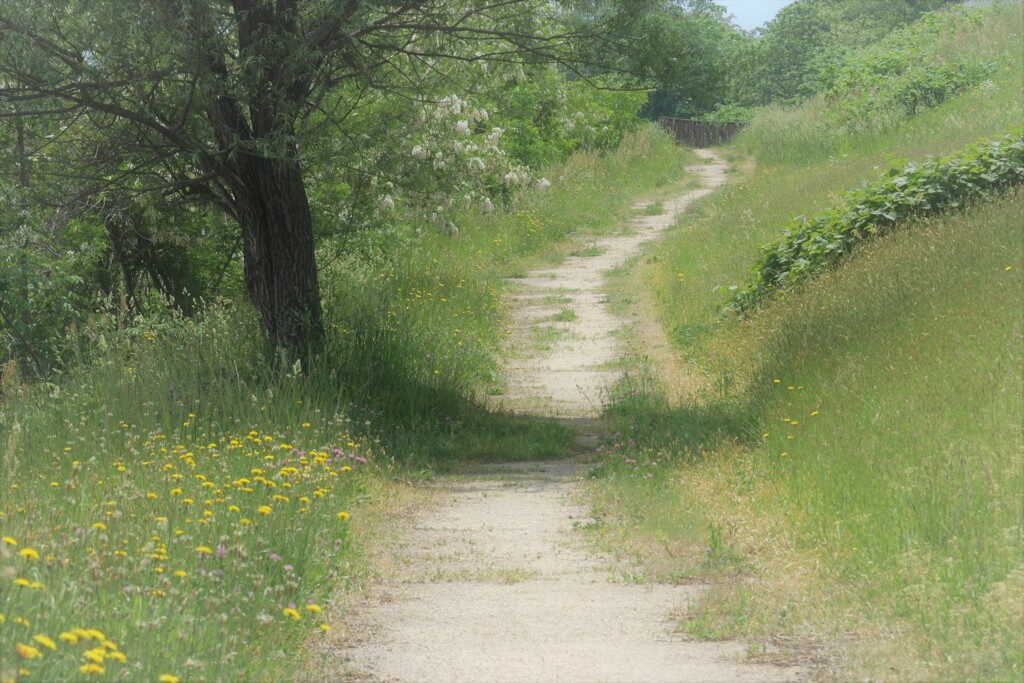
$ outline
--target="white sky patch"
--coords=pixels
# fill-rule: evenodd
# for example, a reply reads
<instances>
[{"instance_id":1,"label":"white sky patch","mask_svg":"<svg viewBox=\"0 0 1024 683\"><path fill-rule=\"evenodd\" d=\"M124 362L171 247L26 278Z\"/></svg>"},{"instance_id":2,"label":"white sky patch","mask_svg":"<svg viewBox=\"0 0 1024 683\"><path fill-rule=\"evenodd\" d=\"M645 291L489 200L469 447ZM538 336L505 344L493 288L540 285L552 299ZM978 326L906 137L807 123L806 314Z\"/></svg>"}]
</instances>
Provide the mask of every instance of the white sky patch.
<instances>
[{"instance_id":1,"label":"white sky patch","mask_svg":"<svg viewBox=\"0 0 1024 683\"><path fill-rule=\"evenodd\" d=\"M742 28L747 30L751 30L760 26L773 18L778 11L794 0L715 0L717 4L727 7L727 14L734 15L734 22Z\"/></svg>"}]
</instances>

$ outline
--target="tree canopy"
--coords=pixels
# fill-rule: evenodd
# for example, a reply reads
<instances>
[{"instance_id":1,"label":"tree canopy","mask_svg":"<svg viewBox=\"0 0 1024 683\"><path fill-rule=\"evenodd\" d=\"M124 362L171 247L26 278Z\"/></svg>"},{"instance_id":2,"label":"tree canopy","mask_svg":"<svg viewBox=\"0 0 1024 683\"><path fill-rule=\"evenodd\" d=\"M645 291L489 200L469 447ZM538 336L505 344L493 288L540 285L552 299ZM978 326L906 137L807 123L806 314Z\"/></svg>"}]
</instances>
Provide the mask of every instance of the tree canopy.
<instances>
[{"instance_id":1,"label":"tree canopy","mask_svg":"<svg viewBox=\"0 0 1024 683\"><path fill-rule=\"evenodd\" d=\"M172 197L178 206L213 206L240 228L246 288L259 313L267 344L300 356L315 350L323 335L313 224L308 191L308 161L318 140L315 128L330 128L343 137L348 123L375 94L386 93L395 100L440 97L423 86L456 79L459 63L522 65L552 62L578 66L583 40L600 34L635 7L607 6L589 15L585 23L551 3L529 0L443 2L399 1L384 2L305 0L184 0L92 3L63 0L30 0L0 4L0 88L5 118L32 123L15 123L22 136L31 132L33 152L23 152L17 166L24 192L45 176L54 202L76 209L67 197L106 197L110 202L147 195L152 204Z\"/></svg>"}]
</instances>

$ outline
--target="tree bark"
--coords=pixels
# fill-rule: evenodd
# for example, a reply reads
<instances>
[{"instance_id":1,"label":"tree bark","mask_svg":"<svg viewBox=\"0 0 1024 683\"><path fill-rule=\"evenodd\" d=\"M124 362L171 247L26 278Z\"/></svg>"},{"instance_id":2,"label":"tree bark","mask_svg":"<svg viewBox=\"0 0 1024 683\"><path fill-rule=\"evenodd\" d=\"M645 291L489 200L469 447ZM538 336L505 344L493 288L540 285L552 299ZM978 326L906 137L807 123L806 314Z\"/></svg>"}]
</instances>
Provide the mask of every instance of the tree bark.
<instances>
[{"instance_id":1,"label":"tree bark","mask_svg":"<svg viewBox=\"0 0 1024 683\"><path fill-rule=\"evenodd\" d=\"M293 358L305 359L317 352L323 343L324 331L311 216L300 163L291 158L269 158L243 153L237 163L238 177L241 187L236 188L236 204L243 233L244 275L248 292L260 316L261 330L271 352L282 348Z\"/></svg>"}]
</instances>

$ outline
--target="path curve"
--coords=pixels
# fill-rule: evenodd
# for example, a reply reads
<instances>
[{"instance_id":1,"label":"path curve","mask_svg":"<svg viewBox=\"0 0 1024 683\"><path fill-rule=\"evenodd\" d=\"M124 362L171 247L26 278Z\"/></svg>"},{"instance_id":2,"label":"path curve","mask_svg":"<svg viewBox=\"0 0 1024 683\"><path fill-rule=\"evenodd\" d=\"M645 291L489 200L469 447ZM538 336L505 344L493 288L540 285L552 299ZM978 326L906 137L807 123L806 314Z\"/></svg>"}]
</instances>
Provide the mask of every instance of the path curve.
<instances>
[{"instance_id":1,"label":"path curve","mask_svg":"<svg viewBox=\"0 0 1024 683\"><path fill-rule=\"evenodd\" d=\"M438 480L441 504L419 512L393 548L389 575L376 586L364 603L351 610L332 642L325 672L314 680L385 683L588 683L775 682L799 680L802 670L745 662L742 644L693 641L678 634L674 627L703 589L699 586L631 582L631 569L587 550L577 531L593 521L578 501L586 464L562 462L492 466L475 477ZM556 268L534 272L522 281L515 299L521 313L518 334L552 314L539 301L556 291L576 313L568 333L541 358L509 364L510 390L501 403L514 412L587 418L598 414L602 394L618 375L608 367L620 352L613 331L623 324L604 305L601 291L607 271L624 263L674 222L677 213L724 182L726 163L711 151L697 150L712 163L693 167L703 186L664 203L665 214L636 219L627 234L598 239L599 256L570 258Z\"/></svg>"},{"instance_id":2,"label":"path curve","mask_svg":"<svg viewBox=\"0 0 1024 683\"><path fill-rule=\"evenodd\" d=\"M696 149L696 153L707 163L687 167L688 177L696 176L701 186L662 202L663 212L658 215L642 215L632 219L623 234L601 237L589 243L588 256L570 256L557 267L532 271L525 278L510 280L513 292L509 297L514 321L512 347L530 348L529 339L544 327L557 332L559 338L547 351L538 353L534 349L524 358L513 357L505 362L508 389L494 400L496 407L515 413L562 417L593 417L600 414L608 390L622 374L616 367L623 353L617 333L625 321L613 314L605 299L604 288L607 275L639 254L644 245L659 237L691 203L711 193L726 180L727 162L712 150ZM572 310L574 320L562 322L552 319L567 308ZM643 209L650 202L640 202L634 208Z\"/></svg>"}]
</instances>

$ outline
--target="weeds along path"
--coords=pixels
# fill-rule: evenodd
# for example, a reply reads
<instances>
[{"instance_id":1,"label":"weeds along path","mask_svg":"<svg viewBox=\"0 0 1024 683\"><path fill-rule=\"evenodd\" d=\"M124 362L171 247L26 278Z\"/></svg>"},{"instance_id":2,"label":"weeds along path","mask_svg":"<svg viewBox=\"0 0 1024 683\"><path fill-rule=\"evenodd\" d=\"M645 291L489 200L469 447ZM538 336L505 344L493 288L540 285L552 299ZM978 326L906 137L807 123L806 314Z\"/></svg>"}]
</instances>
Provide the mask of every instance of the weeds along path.
<instances>
[{"instance_id":1,"label":"weeds along path","mask_svg":"<svg viewBox=\"0 0 1024 683\"><path fill-rule=\"evenodd\" d=\"M701 591L701 586L642 583L631 569L587 550L577 530L593 521L579 502L579 483L588 466L578 461L492 465L472 475L435 480L435 503L420 510L390 538L376 544L373 562L383 577L361 604L351 606L344 622L332 632L322 671L309 680L387 683L584 683L769 682L799 680L801 670L746 662L742 644L691 641L675 633L674 625ZM571 306L574 316L562 315L567 333L546 344L544 353L509 363L510 389L502 403L517 412L588 420L599 414L599 398L617 375L611 368L619 353L614 331L622 324L605 306L601 292L606 271L625 263L643 244L671 225L677 212L724 181L725 164L714 153L703 152L712 163L694 168L703 186L666 203L663 215L639 217L622 235L598 239L589 256L570 258L560 267L529 274L516 298L522 314L516 331L529 340L533 326Z\"/></svg>"}]
</instances>

